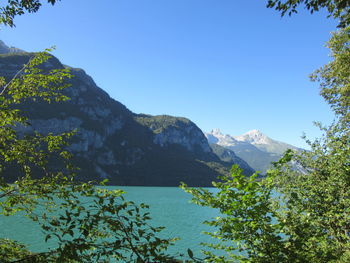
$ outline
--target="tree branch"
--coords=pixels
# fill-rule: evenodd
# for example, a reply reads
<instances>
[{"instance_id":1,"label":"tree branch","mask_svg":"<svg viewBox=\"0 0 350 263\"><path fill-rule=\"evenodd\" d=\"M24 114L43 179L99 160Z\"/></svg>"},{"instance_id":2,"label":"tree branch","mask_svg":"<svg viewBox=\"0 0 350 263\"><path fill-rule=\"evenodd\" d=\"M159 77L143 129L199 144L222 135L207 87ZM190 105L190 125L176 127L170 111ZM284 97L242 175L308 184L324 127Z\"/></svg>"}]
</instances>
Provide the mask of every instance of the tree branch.
<instances>
[{"instance_id":1,"label":"tree branch","mask_svg":"<svg viewBox=\"0 0 350 263\"><path fill-rule=\"evenodd\" d=\"M23 65L22 69L20 69L10 81L5 85L4 86L1 92L0 91L0 96L3 95L8 87L17 77L18 76L23 72L30 62L34 57L33 55L25 65L24 63L24 67Z\"/></svg>"},{"instance_id":2,"label":"tree branch","mask_svg":"<svg viewBox=\"0 0 350 263\"><path fill-rule=\"evenodd\" d=\"M48 255L54 253L54 251L52 252L44 252L32 254L25 257L21 259L13 261L11 261L11 263L26 262L30 262L30 259L32 259L36 257L41 256Z\"/></svg>"},{"instance_id":3,"label":"tree branch","mask_svg":"<svg viewBox=\"0 0 350 263\"><path fill-rule=\"evenodd\" d=\"M2 198L16 191L16 189L13 189L9 191L2 194L0 194L0 198Z\"/></svg>"}]
</instances>

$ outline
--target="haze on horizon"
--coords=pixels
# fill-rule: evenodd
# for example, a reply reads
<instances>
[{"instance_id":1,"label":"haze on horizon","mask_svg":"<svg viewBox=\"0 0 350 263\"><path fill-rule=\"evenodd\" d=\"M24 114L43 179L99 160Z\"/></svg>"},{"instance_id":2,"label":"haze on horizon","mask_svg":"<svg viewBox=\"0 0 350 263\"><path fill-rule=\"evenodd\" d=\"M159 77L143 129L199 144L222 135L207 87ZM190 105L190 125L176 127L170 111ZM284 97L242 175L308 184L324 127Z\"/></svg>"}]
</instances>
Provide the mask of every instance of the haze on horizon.
<instances>
[{"instance_id":1,"label":"haze on horizon","mask_svg":"<svg viewBox=\"0 0 350 263\"><path fill-rule=\"evenodd\" d=\"M324 46L332 31L336 29L336 22L327 18L324 12L311 15L303 11L291 17L281 18L278 12L265 8L265 1L257 0L248 1L180 0L173 1L107 0L103 3L93 0L60 1L54 8L46 6L37 13L16 18L16 29L1 28L1 39L8 45L29 51L38 51L55 45L58 49L53 53L65 64L84 69L111 97L121 102L134 112L156 115L163 114L187 117L197 124L202 130L208 132L217 127L225 134L239 135L256 128L274 139L305 148L305 143L299 138L304 131L310 138L320 136L319 131L311 122L320 121L326 124L331 122L333 115L328 106L318 94L318 84L309 82L308 75L329 61L328 50Z\"/></svg>"}]
</instances>

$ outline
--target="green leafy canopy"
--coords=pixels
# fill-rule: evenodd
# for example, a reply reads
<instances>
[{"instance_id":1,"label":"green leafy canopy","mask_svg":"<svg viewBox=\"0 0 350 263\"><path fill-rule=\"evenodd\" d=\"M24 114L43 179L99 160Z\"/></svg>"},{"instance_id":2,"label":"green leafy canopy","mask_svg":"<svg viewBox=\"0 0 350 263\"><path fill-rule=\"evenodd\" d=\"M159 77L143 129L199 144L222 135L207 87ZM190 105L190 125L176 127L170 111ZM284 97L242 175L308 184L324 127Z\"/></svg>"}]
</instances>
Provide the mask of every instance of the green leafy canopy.
<instances>
[{"instance_id":1,"label":"green leafy canopy","mask_svg":"<svg viewBox=\"0 0 350 263\"><path fill-rule=\"evenodd\" d=\"M0 8L0 24L5 24L3 25L13 27L15 26L14 21L15 16L22 15L26 13L26 12L30 13L34 13L38 11L42 5L43 4L41 3L46 1L36 0L7 0L7 4L2 5ZM47 0L46 2L51 4L53 5L60 0Z\"/></svg>"},{"instance_id":2,"label":"green leafy canopy","mask_svg":"<svg viewBox=\"0 0 350 263\"><path fill-rule=\"evenodd\" d=\"M347 27L350 23L350 2L347 0L267 0L267 8L273 8L281 13L282 16L287 15L285 14L291 15L298 12L298 7L303 6L312 14L312 13L320 11L322 9L326 9L329 13L328 17L338 18L340 19L338 27L342 28Z\"/></svg>"}]
</instances>

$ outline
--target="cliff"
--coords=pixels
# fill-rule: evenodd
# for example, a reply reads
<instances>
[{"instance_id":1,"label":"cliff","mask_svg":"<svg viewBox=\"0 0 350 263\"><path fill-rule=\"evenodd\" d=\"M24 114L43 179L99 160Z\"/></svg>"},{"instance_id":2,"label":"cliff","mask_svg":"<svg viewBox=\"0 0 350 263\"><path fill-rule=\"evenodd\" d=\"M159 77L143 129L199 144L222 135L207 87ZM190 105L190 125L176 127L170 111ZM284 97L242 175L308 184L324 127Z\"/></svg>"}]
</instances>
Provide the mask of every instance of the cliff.
<instances>
[{"instance_id":1,"label":"cliff","mask_svg":"<svg viewBox=\"0 0 350 263\"><path fill-rule=\"evenodd\" d=\"M65 94L71 99L66 102L49 104L37 102L27 103L21 107L30 120L31 126L25 128L24 132L38 131L44 134L51 132L55 134L74 129L78 131L68 148L75 156L73 160L75 164L81 168L78 176L82 180L100 179L108 178L112 185L177 186L182 180L191 186L211 186L211 182L231 165L221 160L213 153L203 133L194 123L187 119L168 116L155 116L134 114L123 105L113 99L104 91L97 86L91 77L82 70L68 67L74 77L70 81L71 87L65 90ZM4 52L0 56L0 76L4 76L9 79L28 61L30 53ZM57 58L53 57L43 66L48 69L66 68ZM15 178L6 178L10 181Z\"/></svg>"}]
</instances>

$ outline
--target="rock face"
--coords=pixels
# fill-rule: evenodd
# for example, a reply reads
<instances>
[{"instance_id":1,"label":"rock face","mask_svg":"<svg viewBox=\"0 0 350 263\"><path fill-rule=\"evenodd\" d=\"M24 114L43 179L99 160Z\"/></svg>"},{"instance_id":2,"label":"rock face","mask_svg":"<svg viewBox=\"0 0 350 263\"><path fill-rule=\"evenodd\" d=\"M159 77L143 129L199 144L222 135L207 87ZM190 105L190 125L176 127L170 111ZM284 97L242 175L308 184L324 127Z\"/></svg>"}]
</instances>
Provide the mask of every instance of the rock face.
<instances>
[{"instance_id":1,"label":"rock face","mask_svg":"<svg viewBox=\"0 0 350 263\"><path fill-rule=\"evenodd\" d=\"M24 52L24 51L14 47L8 47L1 39L0 41L0 54L16 53Z\"/></svg>"},{"instance_id":2,"label":"rock face","mask_svg":"<svg viewBox=\"0 0 350 263\"><path fill-rule=\"evenodd\" d=\"M223 171L227 171L230 164L221 160L214 154L201 130L188 119L168 116L153 116L133 113L120 103L114 100L94 83L93 79L81 69L69 68L74 77L69 81L72 86L65 90L65 94L71 99L67 102L48 104L42 102L30 103L22 106L30 121L31 126L24 128L23 132L31 132L35 130L45 134L51 132L55 134L76 129L77 133L68 149L75 154L74 163L81 168L78 178L85 180L108 178L111 184L122 185L178 186L181 180L191 186L211 186L211 182ZM5 52L0 57L0 76L10 79L28 61L30 54L22 52L18 53ZM53 56L44 66L48 69L66 68ZM0 50L10 51L5 47L1 48L1 41ZM247 174L251 173L250 169Z\"/></svg>"},{"instance_id":3,"label":"rock face","mask_svg":"<svg viewBox=\"0 0 350 263\"><path fill-rule=\"evenodd\" d=\"M243 173L248 176L254 173L255 172L248 164L248 163L239 157L231 150L219 145L214 143L215 144L210 144L210 146L215 154L223 161L226 162L233 164L238 164L241 169L243 169Z\"/></svg>"},{"instance_id":4,"label":"rock face","mask_svg":"<svg viewBox=\"0 0 350 263\"><path fill-rule=\"evenodd\" d=\"M138 115L136 120L142 124L150 128L153 132L155 134L153 142L161 147L168 146L172 144L176 144L181 145L189 151L194 152L212 153L209 146L206 138L200 129L193 123L189 120L185 118L176 117L165 115L156 116L144 115Z\"/></svg>"},{"instance_id":5,"label":"rock face","mask_svg":"<svg viewBox=\"0 0 350 263\"><path fill-rule=\"evenodd\" d=\"M205 133L209 143L219 145L233 151L236 155L242 159L251 167L255 170L260 172L264 174L271 166L271 162L277 161L287 149L301 150L294 146L281 142L272 139L267 136L261 132L257 130L253 130L239 136L223 135L219 129L214 129L209 133Z\"/></svg>"}]
</instances>

